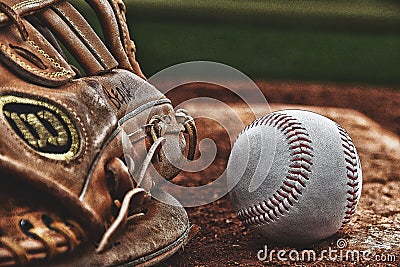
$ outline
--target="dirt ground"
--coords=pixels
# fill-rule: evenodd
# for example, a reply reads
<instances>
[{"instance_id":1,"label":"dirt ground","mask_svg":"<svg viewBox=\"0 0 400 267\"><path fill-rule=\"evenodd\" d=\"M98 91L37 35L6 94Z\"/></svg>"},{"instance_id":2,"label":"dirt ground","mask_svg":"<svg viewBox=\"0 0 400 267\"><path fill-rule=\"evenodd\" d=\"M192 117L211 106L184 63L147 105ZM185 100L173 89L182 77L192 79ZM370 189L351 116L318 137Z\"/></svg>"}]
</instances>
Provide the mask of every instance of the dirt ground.
<instances>
[{"instance_id":1,"label":"dirt ground","mask_svg":"<svg viewBox=\"0 0 400 267\"><path fill-rule=\"evenodd\" d=\"M343 239L346 243L343 250L369 251L368 260L360 256L360 261L344 260L289 261L267 260L262 262L257 259L257 252L267 245L260 236L242 224L236 216L228 197L226 196L208 205L187 209L190 221L203 229L178 253L159 266L167 266L400 266L400 173L399 169L400 151L400 90L385 88L368 88L357 86L324 85L291 83L262 83L258 84L271 105L271 109L298 108L315 111L337 121L349 132L359 152L363 169L363 187L361 199L356 213L349 224L337 234L326 240L310 248L318 253L330 247L337 250L337 239ZM204 185L216 179L225 169L230 147L223 129L215 122L198 119L197 123L200 139L211 138L218 144L218 152L216 158L210 167L198 173L184 173L175 180L177 184L192 186ZM200 96L209 96L216 97L234 107L237 99L232 95L212 86L191 85L180 89L169 96L177 104L184 100ZM214 109L206 105L187 108L196 114L196 109ZM268 249L284 249L288 251L295 248L281 248L268 243ZM216 113L223 119L224 110L215 109ZM240 105L236 105L236 112L245 113ZM246 123L252 120L243 113Z\"/></svg>"}]
</instances>

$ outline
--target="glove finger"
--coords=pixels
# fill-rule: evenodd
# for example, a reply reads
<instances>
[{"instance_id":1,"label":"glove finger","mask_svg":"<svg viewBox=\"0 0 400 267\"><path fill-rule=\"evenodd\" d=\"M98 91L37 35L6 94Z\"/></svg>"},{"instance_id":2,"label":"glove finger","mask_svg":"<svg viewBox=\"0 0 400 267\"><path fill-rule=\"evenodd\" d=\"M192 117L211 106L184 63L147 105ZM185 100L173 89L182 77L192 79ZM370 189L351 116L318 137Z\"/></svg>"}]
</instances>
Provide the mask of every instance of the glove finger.
<instances>
[{"instance_id":1,"label":"glove finger","mask_svg":"<svg viewBox=\"0 0 400 267\"><path fill-rule=\"evenodd\" d=\"M105 42L108 48L113 54L119 64L119 68L134 71L137 75L141 76L141 71L135 70L134 69L131 64L127 53L124 44L130 40L128 31L123 28L123 24L126 28L125 22L120 20L119 19L116 14L117 10L115 8L114 0L110 1L104 0L86 0L87 3L92 7L96 14L100 22Z\"/></svg>"},{"instance_id":2,"label":"glove finger","mask_svg":"<svg viewBox=\"0 0 400 267\"><path fill-rule=\"evenodd\" d=\"M118 63L117 62L91 27L77 10L72 5L67 2L61 2L38 14L38 18L46 24L75 58L84 70L87 75L95 75L117 67Z\"/></svg>"},{"instance_id":3,"label":"glove finger","mask_svg":"<svg viewBox=\"0 0 400 267\"><path fill-rule=\"evenodd\" d=\"M67 83L71 78L75 76L75 73L64 59L58 52L28 21L24 21L24 26L30 38L24 41L15 27L11 24L6 26L0 27L0 59L11 69L22 76L27 78L33 82L53 87ZM46 47L46 52L42 49Z\"/></svg>"}]
</instances>

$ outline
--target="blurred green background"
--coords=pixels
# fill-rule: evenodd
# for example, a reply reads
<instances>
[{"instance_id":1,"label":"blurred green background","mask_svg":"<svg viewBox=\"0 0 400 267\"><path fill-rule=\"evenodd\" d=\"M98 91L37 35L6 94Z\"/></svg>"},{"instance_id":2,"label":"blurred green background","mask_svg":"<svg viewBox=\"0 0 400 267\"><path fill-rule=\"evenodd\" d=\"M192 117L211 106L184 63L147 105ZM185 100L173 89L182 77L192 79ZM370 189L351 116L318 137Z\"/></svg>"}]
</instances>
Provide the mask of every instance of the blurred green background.
<instances>
[{"instance_id":1,"label":"blurred green background","mask_svg":"<svg viewBox=\"0 0 400 267\"><path fill-rule=\"evenodd\" d=\"M400 1L355 0L351 1L337 0L292 1L278 0L269 1L255 0L243 1L233 0L211 1L177 0L125 0L127 8L127 17L132 36L138 48L137 56L143 70L148 77L169 66L187 61L204 60L214 61L227 64L240 70L252 78L260 80L292 80L326 82L333 82L395 86L400 85ZM87 18L94 18L87 7L76 2L76 6L84 12ZM99 25L93 20L93 25Z\"/></svg>"}]
</instances>

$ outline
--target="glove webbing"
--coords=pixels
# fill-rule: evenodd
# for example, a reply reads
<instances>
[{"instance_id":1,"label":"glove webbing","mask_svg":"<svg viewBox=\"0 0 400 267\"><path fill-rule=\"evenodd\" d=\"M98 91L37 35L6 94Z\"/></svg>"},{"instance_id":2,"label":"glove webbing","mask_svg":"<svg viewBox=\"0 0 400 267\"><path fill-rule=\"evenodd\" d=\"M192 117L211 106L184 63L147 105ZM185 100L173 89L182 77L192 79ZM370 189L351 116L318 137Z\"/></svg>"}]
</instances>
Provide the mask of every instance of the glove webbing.
<instances>
[{"instance_id":1,"label":"glove webbing","mask_svg":"<svg viewBox=\"0 0 400 267\"><path fill-rule=\"evenodd\" d=\"M10 0L1 2L0 12L0 59L12 69L23 77L31 82L53 87L61 85L76 76L77 68L70 65L59 45L58 40L77 61L87 76L96 75L107 72L117 67L131 71L144 78L139 66L135 58L135 45L130 39L125 16L125 7L122 1L116 0L85 0L93 9L99 18L105 43L100 38L80 13L67 1L55 1L50 6L37 10L37 6L30 12L19 5L8 6L6 2L14 2ZM35 4L43 2L43 5L50 5L44 0L36 0Z\"/></svg>"}]
</instances>

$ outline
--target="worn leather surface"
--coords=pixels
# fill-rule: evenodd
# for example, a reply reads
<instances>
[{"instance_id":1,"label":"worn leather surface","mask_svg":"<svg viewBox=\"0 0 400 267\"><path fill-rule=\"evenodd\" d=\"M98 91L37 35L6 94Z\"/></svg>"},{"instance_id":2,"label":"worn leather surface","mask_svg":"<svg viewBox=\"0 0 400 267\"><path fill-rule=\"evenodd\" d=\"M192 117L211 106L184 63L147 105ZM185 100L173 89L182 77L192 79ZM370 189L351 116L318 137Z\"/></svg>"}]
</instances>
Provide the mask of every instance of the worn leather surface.
<instances>
[{"instance_id":1,"label":"worn leather surface","mask_svg":"<svg viewBox=\"0 0 400 267\"><path fill-rule=\"evenodd\" d=\"M160 255L149 255L149 251L161 255L172 249L182 245L186 239L189 232L189 223L187 215L184 209L180 206L171 206L160 202L156 200L152 200L144 204L148 211L145 216L138 219L129 224L124 234L119 237L114 243L114 247L101 254L96 254L94 245L89 245L84 248L73 255L69 255L68 258L61 258L51 263L55 266L65 267L70 266L78 267L91 266L120 266L126 264L134 265L144 264L146 256L152 256L147 259L156 258ZM171 196L164 194L165 200L169 199L179 205ZM160 256L158 262L163 258ZM166 249L169 244L170 248ZM171 242L172 240L178 242Z\"/></svg>"},{"instance_id":2,"label":"worn leather surface","mask_svg":"<svg viewBox=\"0 0 400 267\"><path fill-rule=\"evenodd\" d=\"M185 211L182 207L164 204L148 198L141 210L146 210L146 215L127 227L117 241L119 245L111 247L103 254L95 253L96 245L115 219L117 204L136 181L129 181L110 172L106 166L112 159L121 159L129 168L128 157L131 162L131 178L136 177L153 141L146 130L151 118L160 118L165 124L158 134L166 139L146 174L141 186L149 191L161 176L169 180L176 176L186 148L186 142L170 101L155 88L146 82L134 57L135 48L125 22L125 7L121 1L87 1L101 18L105 43L98 37L85 20L67 1L14 1L8 0L0 13L0 126L2 130L0 137L0 199L2 203L0 210L0 266L27 260L42 266L42 258L68 253L68 257L61 257L58 264L69 266L112 266L132 262L139 264L138 258L148 255L147 260L157 262L183 244L190 224ZM81 66L72 66L62 51L59 42L74 56ZM46 265L56 264L56 258L46 260ZM166 196L170 201L174 201L170 196ZM68 243L71 238L76 241Z\"/></svg>"},{"instance_id":3,"label":"worn leather surface","mask_svg":"<svg viewBox=\"0 0 400 267\"><path fill-rule=\"evenodd\" d=\"M31 14L37 11L43 10L45 8L55 3L60 0L41 0L37 1L37 0L30 1L12 0L7 0L9 1L4 1L8 6L12 7L19 16L23 17L28 14ZM1 12L0 15L0 24L8 23L9 19L7 15Z\"/></svg>"}]
</instances>

